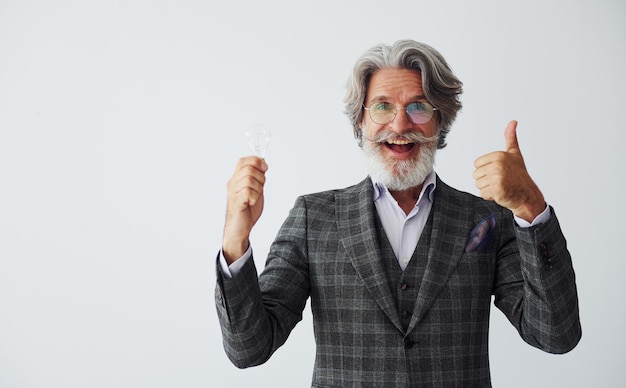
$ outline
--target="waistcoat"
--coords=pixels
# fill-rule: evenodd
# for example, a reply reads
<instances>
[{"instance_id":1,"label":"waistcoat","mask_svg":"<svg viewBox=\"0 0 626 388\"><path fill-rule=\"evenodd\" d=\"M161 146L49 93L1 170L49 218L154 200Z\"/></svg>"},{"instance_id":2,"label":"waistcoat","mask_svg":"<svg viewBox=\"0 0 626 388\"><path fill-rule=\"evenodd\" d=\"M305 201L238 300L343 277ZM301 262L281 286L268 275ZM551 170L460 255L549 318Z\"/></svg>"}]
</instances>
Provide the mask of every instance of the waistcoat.
<instances>
[{"instance_id":1,"label":"waistcoat","mask_svg":"<svg viewBox=\"0 0 626 388\"><path fill-rule=\"evenodd\" d=\"M428 259L428 250L430 242L433 220L432 211L431 211L418 242L415 250L406 268L402 271L394 252L386 236L381 223L377 217L376 228L377 236L383 257L385 271L387 276L389 286L393 296L405 330L411 319Z\"/></svg>"}]
</instances>

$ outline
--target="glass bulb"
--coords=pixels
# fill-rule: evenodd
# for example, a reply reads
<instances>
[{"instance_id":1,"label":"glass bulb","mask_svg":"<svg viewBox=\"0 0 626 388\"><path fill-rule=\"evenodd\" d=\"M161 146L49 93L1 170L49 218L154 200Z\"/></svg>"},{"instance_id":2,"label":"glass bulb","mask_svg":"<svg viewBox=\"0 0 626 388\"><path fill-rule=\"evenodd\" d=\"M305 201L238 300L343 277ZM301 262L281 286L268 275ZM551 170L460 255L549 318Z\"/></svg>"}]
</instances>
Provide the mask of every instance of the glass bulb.
<instances>
[{"instance_id":1,"label":"glass bulb","mask_svg":"<svg viewBox=\"0 0 626 388\"><path fill-rule=\"evenodd\" d=\"M253 124L246 132L246 136L248 140L249 145L258 157L264 158L266 152L271 140L271 134L269 129L262 124Z\"/></svg>"}]
</instances>

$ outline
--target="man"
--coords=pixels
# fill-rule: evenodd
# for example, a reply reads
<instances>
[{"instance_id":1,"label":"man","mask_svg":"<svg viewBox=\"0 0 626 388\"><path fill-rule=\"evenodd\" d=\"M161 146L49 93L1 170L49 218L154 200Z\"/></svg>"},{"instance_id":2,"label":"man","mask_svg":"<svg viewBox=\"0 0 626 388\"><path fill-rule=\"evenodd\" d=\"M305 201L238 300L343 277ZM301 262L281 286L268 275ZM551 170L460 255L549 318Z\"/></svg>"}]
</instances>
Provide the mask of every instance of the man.
<instances>
[{"instance_id":1,"label":"man","mask_svg":"<svg viewBox=\"0 0 626 388\"><path fill-rule=\"evenodd\" d=\"M266 162L258 157L241 158L228 185L227 211L222 250L219 256L216 302L227 355L238 368L264 363L284 342L299 319L310 295L317 349L312 385L316 387L380 386L399 387L489 387L488 331L491 296L526 342L547 352L564 353L574 348L581 336L575 280L570 256L555 214L527 172L516 138L516 122L510 122L505 131L505 149L476 159L474 177L482 199L447 186L433 171L435 150L446 146L445 138L459 109L462 86L438 51L422 43L405 40L390 46L375 46L360 58L348 83L346 110L368 162L369 177L356 186L299 197L273 243L263 273L257 278L248 235L263 211Z\"/></svg>"}]
</instances>

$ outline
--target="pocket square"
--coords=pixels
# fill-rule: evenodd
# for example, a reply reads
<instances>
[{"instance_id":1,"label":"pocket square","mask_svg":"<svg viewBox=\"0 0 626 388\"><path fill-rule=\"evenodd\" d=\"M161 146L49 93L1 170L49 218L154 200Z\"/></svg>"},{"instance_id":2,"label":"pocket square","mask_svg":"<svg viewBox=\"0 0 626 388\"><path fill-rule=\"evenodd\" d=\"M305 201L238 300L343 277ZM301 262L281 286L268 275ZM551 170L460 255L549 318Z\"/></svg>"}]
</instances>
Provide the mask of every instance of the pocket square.
<instances>
[{"instance_id":1,"label":"pocket square","mask_svg":"<svg viewBox=\"0 0 626 388\"><path fill-rule=\"evenodd\" d=\"M496 218L493 214L480 221L471 231L469 238L467 243L465 247L465 252L479 251L486 250L489 246L491 242L491 238L493 230L496 224Z\"/></svg>"}]
</instances>

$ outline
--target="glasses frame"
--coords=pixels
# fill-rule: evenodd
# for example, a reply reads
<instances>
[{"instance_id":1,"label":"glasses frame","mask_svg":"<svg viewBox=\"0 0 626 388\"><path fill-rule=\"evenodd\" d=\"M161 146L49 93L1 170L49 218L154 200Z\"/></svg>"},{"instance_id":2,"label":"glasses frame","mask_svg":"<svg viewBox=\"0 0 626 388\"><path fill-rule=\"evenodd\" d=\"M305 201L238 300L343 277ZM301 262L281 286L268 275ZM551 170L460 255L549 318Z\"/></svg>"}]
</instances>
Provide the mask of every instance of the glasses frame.
<instances>
[{"instance_id":1,"label":"glasses frame","mask_svg":"<svg viewBox=\"0 0 626 388\"><path fill-rule=\"evenodd\" d=\"M408 120L412 123L419 125L428 123L433 118L434 114L438 109L428 102L413 102L408 105L415 103L420 104L427 104L432 108L432 112L429 119L425 122L417 123L412 120L410 114L406 113L407 107L400 108L391 103L383 101L375 101L368 106L362 105L364 109L368 112L370 119L375 123L381 125L385 125L391 123L397 116L399 110L404 110ZM371 107L375 104L380 104L382 103L387 104L394 109L394 113L392 118L388 122L382 123L377 122L372 115Z\"/></svg>"}]
</instances>

